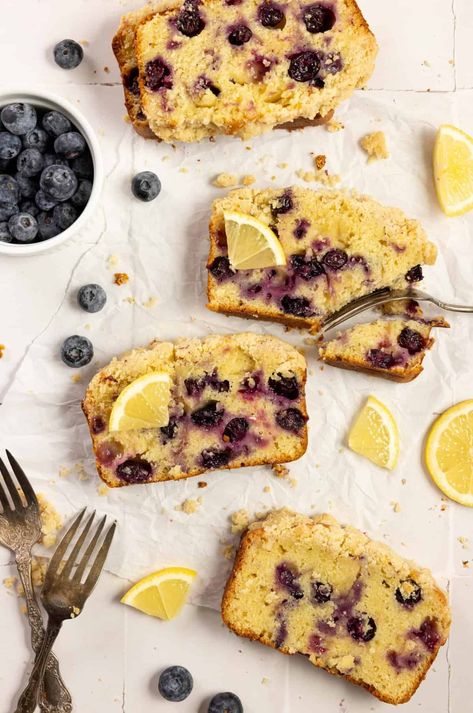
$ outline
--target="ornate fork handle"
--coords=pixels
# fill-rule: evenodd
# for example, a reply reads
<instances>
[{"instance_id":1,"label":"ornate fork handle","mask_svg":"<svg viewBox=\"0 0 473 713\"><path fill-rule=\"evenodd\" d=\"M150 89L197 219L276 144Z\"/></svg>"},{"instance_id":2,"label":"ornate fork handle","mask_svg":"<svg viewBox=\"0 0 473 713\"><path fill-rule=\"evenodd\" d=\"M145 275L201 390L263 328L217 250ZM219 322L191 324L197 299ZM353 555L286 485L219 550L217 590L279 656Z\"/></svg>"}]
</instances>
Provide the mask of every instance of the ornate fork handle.
<instances>
[{"instance_id":1,"label":"ornate fork handle","mask_svg":"<svg viewBox=\"0 0 473 713\"><path fill-rule=\"evenodd\" d=\"M40 693L39 708L44 713L71 713L73 709L71 697L61 677L58 660L51 651L46 660L44 678ZM35 595L31 579L31 554L21 553L16 559L18 573L25 593L27 612L31 630L31 638L33 650L37 655L41 647L44 635L43 620Z\"/></svg>"}]
</instances>

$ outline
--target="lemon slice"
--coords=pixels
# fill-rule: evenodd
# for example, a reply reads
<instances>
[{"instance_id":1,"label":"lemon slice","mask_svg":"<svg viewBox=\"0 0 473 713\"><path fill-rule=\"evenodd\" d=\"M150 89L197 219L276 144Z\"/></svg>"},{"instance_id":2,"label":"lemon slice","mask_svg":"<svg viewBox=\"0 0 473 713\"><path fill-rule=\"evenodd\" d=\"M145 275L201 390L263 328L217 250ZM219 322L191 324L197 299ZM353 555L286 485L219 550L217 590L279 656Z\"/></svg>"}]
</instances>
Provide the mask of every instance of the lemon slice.
<instances>
[{"instance_id":1,"label":"lemon slice","mask_svg":"<svg viewBox=\"0 0 473 713\"><path fill-rule=\"evenodd\" d=\"M450 498L466 506L473 507L473 400L468 400L459 403L446 411L434 422L427 439L425 454L426 465L432 478L438 487Z\"/></svg>"},{"instance_id":2,"label":"lemon slice","mask_svg":"<svg viewBox=\"0 0 473 713\"><path fill-rule=\"evenodd\" d=\"M123 431L156 428L166 426L169 421L169 404L171 396L171 379L168 373L162 372L151 372L131 382L120 394L113 406L109 421L109 431Z\"/></svg>"},{"instance_id":3,"label":"lemon slice","mask_svg":"<svg viewBox=\"0 0 473 713\"><path fill-rule=\"evenodd\" d=\"M349 433L348 444L353 451L369 459L377 465L392 470L397 463L399 452L399 434L396 422L392 414L386 406L373 396L369 396L365 405L358 415Z\"/></svg>"},{"instance_id":4,"label":"lemon slice","mask_svg":"<svg viewBox=\"0 0 473 713\"><path fill-rule=\"evenodd\" d=\"M447 216L457 216L465 213L473 208L473 138L459 129L451 125L442 125L438 131L434 151L434 173L437 196L442 209Z\"/></svg>"},{"instance_id":5,"label":"lemon slice","mask_svg":"<svg viewBox=\"0 0 473 713\"><path fill-rule=\"evenodd\" d=\"M181 610L187 599L189 589L197 574L195 570L179 567L169 567L153 573L145 577L128 590L122 598L121 602L152 616L167 620L175 618Z\"/></svg>"},{"instance_id":6,"label":"lemon slice","mask_svg":"<svg viewBox=\"0 0 473 713\"><path fill-rule=\"evenodd\" d=\"M285 265L286 259L282 246L274 232L264 223L252 216L238 212L224 211L225 229L227 240L229 261L235 270L254 269Z\"/></svg>"}]
</instances>

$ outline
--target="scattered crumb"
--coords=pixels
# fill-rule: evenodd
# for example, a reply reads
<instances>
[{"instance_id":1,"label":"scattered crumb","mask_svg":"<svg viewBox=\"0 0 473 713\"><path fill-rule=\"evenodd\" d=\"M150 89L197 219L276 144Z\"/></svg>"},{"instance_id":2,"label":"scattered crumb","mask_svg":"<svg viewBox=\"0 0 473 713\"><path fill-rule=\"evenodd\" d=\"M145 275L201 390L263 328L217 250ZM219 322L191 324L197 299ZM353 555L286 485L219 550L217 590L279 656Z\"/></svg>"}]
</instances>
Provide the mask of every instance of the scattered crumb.
<instances>
[{"instance_id":1,"label":"scattered crumb","mask_svg":"<svg viewBox=\"0 0 473 713\"><path fill-rule=\"evenodd\" d=\"M387 147L386 138L384 132L378 131L364 136L360 141L360 146L368 154L368 163L389 158L390 155Z\"/></svg>"},{"instance_id":2,"label":"scattered crumb","mask_svg":"<svg viewBox=\"0 0 473 713\"><path fill-rule=\"evenodd\" d=\"M234 549L233 545L226 545L223 550L223 556L228 560L232 560L234 556Z\"/></svg>"},{"instance_id":3,"label":"scattered crumb","mask_svg":"<svg viewBox=\"0 0 473 713\"><path fill-rule=\"evenodd\" d=\"M247 509L241 509L231 514L231 524L232 522L231 531L233 534L241 532L247 528L249 523L249 515Z\"/></svg>"},{"instance_id":4,"label":"scattered crumb","mask_svg":"<svg viewBox=\"0 0 473 713\"><path fill-rule=\"evenodd\" d=\"M12 589L14 587L16 580L16 578L12 576L13 577L8 577L3 579L3 583L4 587L8 589Z\"/></svg>"},{"instance_id":5,"label":"scattered crumb","mask_svg":"<svg viewBox=\"0 0 473 713\"><path fill-rule=\"evenodd\" d=\"M129 115L130 114L126 114L122 116L122 119L125 123L130 124L131 124L131 119Z\"/></svg>"},{"instance_id":6,"label":"scattered crumb","mask_svg":"<svg viewBox=\"0 0 473 713\"><path fill-rule=\"evenodd\" d=\"M42 525L42 537L41 544L47 548L49 548L56 544L57 539L57 535L63 524L62 519L57 511L52 504L47 501L44 495L38 492L37 498L40 509L40 513Z\"/></svg>"},{"instance_id":7,"label":"scattered crumb","mask_svg":"<svg viewBox=\"0 0 473 713\"><path fill-rule=\"evenodd\" d=\"M255 183L256 179L254 175L253 175L247 174L249 175L244 175L241 180L241 184L245 186L249 186Z\"/></svg>"},{"instance_id":8,"label":"scattered crumb","mask_svg":"<svg viewBox=\"0 0 473 713\"><path fill-rule=\"evenodd\" d=\"M136 301L135 297L131 296L127 296L127 297L123 299L123 301L129 304L133 304L132 305L136 303Z\"/></svg>"},{"instance_id":9,"label":"scattered crumb","mask_svg":"<svg viewBox=\"0 0 473 713\"><path fill-rule=\"evenodd\" d=\"M79 615L81 611L81 609L73 605L70 617L72 619Z\"/></svg>"},{"instance_id":10,"label":"scattered crumb","mask_svg":"<svg viewBox=\"0 0 473 713\"><path fill-rule=\"evenodd\" d=\"M198 483L197 484L199 489L201 489L207 487L207 482L203 481L198 481Z\"/></svg>"},{"instance_id":11,"label":"scattered crumb","mask_svg":"<svg viewBox=\"0 0 473 713\"><path fill-rule=\"evenodd\" d=\"M441 512L443 512L447 510L447 506L446 503L442 503L440 507Z\"/></svg>"},{"instance_id":12,"label":"scattered crumb","mask_svg":"<svg viewBox=\"0 0 473 713\"><path fill-rule=\"evenodd\" d=\"M264 493L270 493L271 491L271 487L268 485L264 487L263 490Z\"/></svg>"},{"instance_id":13,"label":"scattered crumb","mask_svg":"<svg viewBox=\"0 0 473 713\"><path fill-rule=\"evenodd\" d=\"M106 65L105 67L104 65L104 69L103 67L105 73L108 74L110 73L110 70L108 66Z\"/></svg>"},{"instance_id":14,"label":"scattered crumb","mask_svg":"<svg viewBox=\"0 0 473 713\"><path fill-rule=\"evenodd\" d=\"M289 475L289 470L285 465L281 464L274 464L271 466L273 471L278 478L287 478Z\"/></svg>"},{"instance_id":15,"label":"scattered crumb","mask_svg":"<svg viewBox=\"0 0 473 713\"><path fill-rule=\"evenodd\" d=\"M170 158L170 156L168 155L164 155L161 160L164 162L165 161L169 160Z\"/></svg>"},{"instance_id":16,"label":"scattered crumb","mask_svg":"<svg viewBox=\"0 0 473 713\"><path fill-rule=\"evenodd\" d=\"M106 496L108 493L109 489L107 485L103 484L99 486L98 485L97 491L100 497L101 496Z\"/></svg>"},{"instance_id":17,"label":"scattered crumb","mask_svg":"<svg viewBox=\"0 0 473 713\"><path fill-rule=\"evenodd\" d=\"M107 264L110 269L118 264L119 260L119 256L115 254L111 254L107 259Z\"/></svg>"},{"instance_id":18,"label":"scattered crumb","mask_svg":"<svg viewBox=\"0 0 473 713\"><path fill-rule=\"evenodd\" d=\"M20 612L21 614L26 615L28 610L27 611L27 607L25 603L22 603L20 607Z\"/></svg>"},{"instance_id":19,"label":"scattered crumb","mask_svg":"<svg viewBox=\"0 0 473 713\"><path fill-rule=\"evenodd\" d=\"M300 169L296 171L296 176L300 178L302 180L306 182L314 182L317 180L317 176L315 172L313 171L308 171L301 169Z\"/></svg>"},{"instance_id":20,"label":"scattered crumb","mask_svg":"<svg viewBox=\"0 0 473 713\"><path fill-rule=\"evenodd\" d=\"M0 359L3 358L5 349L6 349L6 346L2 344L0 344Z\"/></svg>"},{"instance_id":21,"label":"scattered crumb","mask_svg":"<svg viewBox=\"0 0 473 713\"><path fill-rule=\"evenodd\" d=\"M463 536L459 536L457 539L458 541L461 545L463 549L468 549L469 545L469 539Z\"/></svg>"},{"instance_id":22,"label":"scattered crumb","mask_svg":"<svg viewBox=\"0 0 473 713\"><path fill-rule=\"evenodd\" d=\"M128 274L124 273L114 273L114 283L119 286L125 284L129 281L129 277Z\"/></svg>"},{"instance_id":23,"label":"scattered crumb","mask_svg":"<svg viewBox=\"0 0 473 713\"><path fill-rule=\"evenodd\" d=\"M344 129L344 124L341 122L335 120L331 120L325 124L325 127L328 132L333 133L337 132Z\"/></svg>"},{"instance_id":24,"label":"scattered crumb","mask_svg":"<svg viewBox=\"0 0 473 713\"><path fill-rule=\"evenodd\" d=\"M462 564L464 568L469 568L469 562L468 560L464 560L463 562L462 560Z\"/></svg>"},{"instance_id":25,"label":"scattered crumb","mask_svg":"<svg viewBox=\"0 0 473 713\"><path fill-rule=\"evenodd\" d=\"M236 186L238 182L237 177L233 174L225 173L221 173L215 177L211 184L216 187L223 188Z\"/></svg>"},{"instance_id":26,"label":"scattered crumb","mask_svg":"<svg viewBox=\"0 0 473 713\"><path fill-rule=\"evenodd\" d=\"M91 330L92 326L90 323L88 323L84 325L84 329L89 330Z\"/></svg>"},{"instance_id":27,"label":"scattered crumb","mask_svg":"<svg viewBox=\"0 0 473 713\"><path fill-rule=\"evenodd\" d=\"M180 173L185 174L189 172L189 169L186 167L182 167L177 171Z\"/></svg>"},{"instance_id":28,"label":"scattered crumb","mask_svg":"<svg viewBox=\"0 0 473 713\"><path fill-rule=\"evenodd\" d=\"M401 507L398 501L391 501L390 505L392 506L393 510L395 513L399 513L401 511Z\"/></svg>"},{"instance_id":29,"label":"scattered crumb","mask_svg":"<svg viewBox=\"0 0 473 713\"><path fill-rule=\"evenodd\" d=\"M303 339L303 343L308 346L318 345L316 344L319 342L319 338L311 337L306 337Z\"/></svg>"},{"instance_id":30,"label":"scattered crumb","mask_svg":"<svg viewBox=\"0 0 473 713\"><path fill-rule=\"evenodd\" d=\"M289 478L289 482L292 489L296 488L298 483L297 479L293 478Z\"/></svg>"},{"instance_id":31,"label":"scattered crumb","mask_svg":"<svg viewBox=\"0 0 473 713\"><path fill-rule=\"evenodd\" d=\"M289 164L286 162L282 162L277 164L277 167L281 169L287 169Z\"/></svg>"},{"instance_id":32,"label":"scattered crumb","mask_svg":"<svg viewBox=\"0 0 473 713\"><path fill-rule=\"evenodd\" d=\"M156 305L157 301L158 301L156 297L152 296L150 296L147 300L142 303L142 305L146 308L152 308Z\"/></svg>"},{"instance_id":33,"label":"scattered crumb","mask_svg":"<svg viewBox=\"0 0 473 713\"><path fill-rule=\"evenodd\" d=\"M90 44L89 40L83 39L81 41L80 39L80 44L84 46L84 47L88 47Z\"/></svg>"},{"instance_id":34,"label":"scattered crumb","mask_svg":"<svg viewBox=\"0 0 473 713\"><path fill-rule=\"evenodd\" d=\"M73 374L71 377L71 381L74 383L79 383L81 380L81 374Z\"/></svg>"},{"instance_id":35,"label":"scattered crumb","mask_svg":"<svg viewBox=\"0 0 473 713\"><path fill-rule=\"evenodd\" d=\"M427 60L423 60L421 64L426 67L429 68L431 67L431 63Z\"/></svg>"},{"instance_id":36,"label":"scattered crumb","mask_svg":"<svg viewBox=\"0 0 473 713\"><path fill-rule=\"evenodd\" d=\"M269 683L270 681L270 679L266 677L263 677L261 681L261 684L265 685Z\"/></svg>"},{"instance_id":37,"label":"scattered crumb","mask_svg":"<svg viewBox=\"0 0 473 713\"><path fill-rule=\"evenodd\" d=\"M200 507L202 503L202 498L194 499L189 499L184 500L180 505L175 507L175 510L184 512L189 515L197 512Z\"/></svg>"},{"instance_id":38,"label":"scattered crumb","mask_svg":"<svg viewBox=\"0 0 473 713\"><path fill-rule=\"evenodd\" d=\"M326 161L326 156L321 154L315 156L314 161L317 170L321 170L325 167Z\"/></svg>"},{"instance_id":39,"label":"scattered crumb","mask_svg":"<svg viewBox=\"0 0 473 713\"><path fill-rule=\"evenodd\" d=\"M82 462L77 462L74 467L80 481L87 481L88 479L84 466Z\"/></svg>"},{"instance_id":40,"label":"scattered crumb","mask_svg":"<svg viewBox=\"0 0 473 713\"><path fill-rule=\"evenodd\" d=\"M401 478L401 484L405 485L407 481L404 477L402 480Z\"/></svg>"},{"instance_id":41,"label":"scattered crumb","mask_svg":"<svg viewBox=\"0 0 473 713\"><path fill-rule=\"evenodd\" d=\"M317 172L316 180L320 183L328 187L332 187L336 185L341 182L341 177L337 174L331 174L325 169L321 169L323 170Z\"/></svg>"},{"instance_id":42,"label":"scattered crumb","mask_svg":"<svg viewBox=\"0 0 473 713\"><path fill-rule=\"evenodd\" d=\"M72 469L66 466L61 466L59 470L59 477L63 478L67 478L70 474Z\"/></svg>"}]
</instances>

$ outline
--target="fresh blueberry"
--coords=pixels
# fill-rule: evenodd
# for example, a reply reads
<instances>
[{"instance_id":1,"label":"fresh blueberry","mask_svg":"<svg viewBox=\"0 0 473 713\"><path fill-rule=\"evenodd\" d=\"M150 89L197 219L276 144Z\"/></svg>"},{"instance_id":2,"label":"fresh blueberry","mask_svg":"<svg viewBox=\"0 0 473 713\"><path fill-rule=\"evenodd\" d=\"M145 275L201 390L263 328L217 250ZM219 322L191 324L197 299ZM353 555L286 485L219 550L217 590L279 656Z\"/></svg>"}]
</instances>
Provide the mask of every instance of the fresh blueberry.
<instances>
[{"instance_id":1,"label":"fresh blueberry","mask_svg":"<svg viewBox=\"0 0 473 713\"><path fill-rule=\"evenodd\" d=\"M153 60L148 61L145 68L145 81L146 87L152 91L157 91L161 89L172 89L173 85L172 78L172 72L170 66L162 58L158 57Z\"/></svg>"},{"instance_id":2,"label":"fresh blueberry","mask_svg":"<svg viewBox=\"0 0 473 713\"><path fill-rule=\"evenodd\" d=\"M346 252L342 250L338 249L328 251L322 258L323 265L333 271L337 271L341 269L345 266L348 261L348 256Z\"/></svg>"},{"instance_id":3,"label":"fresh blueberry","mask_svg":"<svg viewBox=\"0 0 473 713\"><path fill-rule=\"evenodd\" d=\"M209 469L215 469L228 465L231 455L231 450L227 448L221 450L216 448L209 448L203 450L201 453L201 462L203 467Z\"/></svg>"},{"instance_id":4,"label":"fresh blueberry","mask_svg":"<svg viewBox=\"0 0 473 713\"><path fill-rule=\"evenodd\" d=\"M157 175L150 171L145 171L137 174L132 181L132 192L135 197L143 201L148 202L154 200L159 194L161 190L161 183Z\"/></svg>"},{"instance_id":5,"label":"fresh blueberry","mask_svg":"<svg viewBox=\"0 0 473 713\"><path fill-rule=\"evenodd\" d=\"M275 416L277 424L283 429L293 433L298 434L305 424L307 419L298 408L288 408L283 410L278 411Z\"/></svg>"},{"instance_id":6,"label":"fresh blueberry","mask_svg":"<svg viewBox=\"0 0 473 713\"><path fill-rule=\"evenodd\" d=\"M271 2L264 2L260 7L258 13L259 19L262 25L267 28L275 28L282 29L285 24L285 15L281 9Z\"/></svg>"},{"instance_id":7,"label":"fresh blueberry","mask_svg":"<svg viewBox=\"0 0 473 713\"><path fill-rule=\"evenodd\" d=\"M81 287L78 292L77 298L79 306L85 311L91 313L99 312L105 305L107 298L105 291L99 284L89 284Z\"/></svg>"},{"instance_id":8,"label":"fresh blueberry","mask_svg":"<svg viewBox=\"0 0 473 713\"><path fill-rule=\"evenodd\" d=\"M376 624L373 618L368 616L366 612L361 612L349 618L347 622L347 630L351 637L356 641L368 642L374 638L377 628Z\"/></svg>"},{"instance_id":9,"label":"fresh blueberry","mask_svg":"<svg viewBox=\"0 0 473 713\"><path fill-rule=\"evenodd\" d=\"M291 56L288 72L289 76L294 80L298 82L307 82L315 79L320 69L320 59L316 52L310 50L306 50Z\"/></svg>"},{"instance_id":10,"label":"fresh blueberry","mask_svg":"<svg viewBox=\"0 0 473 713\"><path fill-rule=\"evenodd\" d=\"M161 674L159 678L158 689L162 697L171 702L180 702L186 699L190 694L193 688L193 680L192 676L188 670L181 666L172 666L165 669Z\"/></svg>"},{"instance_id":11,"label":"fresh blueberry","mask_svg":"<svg viewBox=\"0 0 473 713\"><path fill-rule=\"evenodd\" d=\"M64 133L71 131L72 127L71 122L60 112L53 110L45 114L42 120L43 129L51 136L57 137Z\"/></svg>"},{"instance_id":12,"label":"fresh blueberry","mask_svg":"<svg viewBox=\"0 0 473 713\"><path fill-rule=\"evenodd\" d=\"M280 196L277 200L276 204L272 206L272 213L274 217L280 214L284 214L290 211L293 207L293 201L291 195L287 192Z\"/></svg>"},{"instance_id":13,"label":"fresh blueberry","mask_svg":"<svg viewBox=\"0 0 473 713\"><path fill-rule=\"evenodd\" d=\"M79 133L74 131L63 133L54 140L54 151L60 156L68 160L76 158L82 154L86 147L86 142L83 136Z\"/></svg>"},{"instance_id":14,"label":"fresh blueberry","mask_svg":"<svg viewBox=\"0 0 473 713\"><path fill-rule=\"evenodd\" d=\"M61 349L61 357L64 363L70 367L76 368L84 366L90 363L94 355L93 345L88 338L82 336L74 335L67 338L64 342Z\"/></svg>"},{"instance_id":15,"label":"fresh blueberry","mask_svg":"<svg viewBox=\"0 0 473 713\"><path fill-rule=\"evenodd\" d=\"M200 34L205 27L205 23L199 13L198 4L196 0L186 0L176 20L176 27L182 34L188 37L194 37Z\"/></svg>"},{"instance_id":16,"label":"fresh blueberry","mask_svg":"<svg viewBox=\"0 0 473 713\"><path fill-rule=\"evenodd\" d=\"M23 173L18 173L15 175L15 179L17 182L19 187L20 193L20 197L27 199L33 198L37 190L37 186L36 182L32 177L28 176Z\"/></svg>"},{"instance_id":17,"label":"fresh blueberry","mask_svg":"<svg viewBox=\"0 0 473 713\"><path fill-rule=\"evenodd\" d=\"M213 277L219 282L222 282L229 279L235 275L235 273L230 264L229 258L225 256L217 256L213 261L208 268Z\"/></svg>"},{"instance_id":18,"label":"fresh blueberry","mask_svg":"<svg viewBox=\"0 0 473 713\"><path fill-rule=\"evenodd\" d=\"M371 349L368 353L367 357L370 362L375 368L384 369L389 369L395 366L395 359L391 353L385 352L381 349Z\"/></svg>"},{"instance_id":19,"label":"fresh blueberry","mask_svg":"<svg viewBox=\"0 0 473 713\"><path fill-rule=\"evenodd\" d=\"M306 318L312 316L314 313L312 306L308 298L304 297L292 297L286 294L281 300L281 307L285 313L298 317Z\"/></svg>"},{"instance_id":20,"label":"fresh blueberry","mask_svg":"<svg viewBox=\"0 0 473 713\"><path fill-rule=\"evenodd\" d=\"M163 437L164 443L174 439L176 435L178 428L178 424L174 419L170 419L167 425L160 428L160 431Z\"/></svg>"},{"instance_id":21,"label":"fresh blueberry","mask_svg":"<svg viewBox=\"0 0 473 713\"><path fill-rule=\"evenodd\" d=\"M37 205L32 201L27 199L23 201L19 204L19 211L24 213L28 213L36 217L37 217L40 211Z\"/></svg>"},{"instance_id":22,"label":"fresh blueberry","mask_svg":"<svg viewBox=\"0 0 473 713\"><path fill-rule=\"evenodd\" d=\"M284 562L276 566L275 576L276 582L278 586L284 588L294 599L302 599L304 595L298 580L299 576L298 570L291 564Z\"/></svg>"},{"instance_id":23,"label":"fresh blueberry","mask_svg":"<svg viewBox=\"0 0 473 713\"><path fill-rule=\"evenodd\" d=\"M88 203L92 190L93 186L91 181L87 179L81 179L78 184L77 190L74 194L71 199L72 204L77 208L82 209Z\"/></svg>"},{"instance_id":24,"label":"fresh blueberry","mask_svg":"<svg viewBox=\"0 0 473 713\"><path fill-rule=\"evenodd\" d=\"M54 50L54 59L57 65L63 69L70 70L78 67L82 62L84 54L82 47L75 41L70 39L65 39L55 45Z\"/></svg>"},{"instance_id":25,"label":"fresh blueberry","mask_svg":"<svg viewBox=\"0 0 473 713\"><path fill-rule=\"evenodd\" d=\"M17 136L3 130L0 134L0 159L8 161L14 158L18 155L21 150L21 146L22 144L21 139Z\"/></svg>"},{"instance_id":26,"label":"fresh blueberry","mask_svg":"<svg viewBox=\"0 0 473 713\"><path fill-rule=\"evenodd\" d=\"M23 147L26 149L31 148L35 148L43 153L46 149L49 139L48 135L45 130L38 127L27 133L23 138Z\"/></svg>"},{"instance_id":27,"label":"fresh blueberry","mask_svg":"<svg viewBox=\"0 0 473 713\"><path fill-rule=\"evenodd\" d=\"M14 215L19 213L19 206L16 204L0 204L0 221L7 221Z\"/></svg>"},{"instance_id":28,"label":"fresh blueberry","mask_svg":"<svg viewBox=\"0 0 473 713\"><path fill-rule=\"evenodd\" d=\"M409 579L401 581L400 585L395 592L395 599L401 604L409 608L412 607L421 601L422 597L422 589L419 584L412 579Z\"/></svg>"},{"instance_id":29,"label":"fresh blueberry","mask_svg":"<svg viewBox=\"0 0 473 713\"><path fill-rule=\"evenodd\" d=\"M70 168L66 166L53 165L44 169L41 175L40 182L40 188L49 196L53 199L60 202L68 200L73 196L77 189L78 183L76 176Z\"/></svg>"},{"instance_id":30,"label":"fresh blueberry","mask_svg":"<svg viewBox=\"0 0 473 713\"><path fill-rule=\"evenodd\" d=\"M307 30L312 34L321 33L329 31L334 25L336 21L336 17L333 11L328 7L320 3L316 3L306 8L303 13L303 20Z\"/></svg>"},{"instance_id":31,"label":"fresh blueberry","mask_svg":"<svg viewBox=\"0 0 473 713\"><path fill-rule=\"evenodd\" d=\"M1 222L0 223L0 242L5 242L9 243L12 241L12 237L9 231L8 227L8 223L4 221L3 221Z\"/></svg>"},{"instance_id":32,"label":"fresh blueberry","mask_svg":"<svg viewBox=\"0 0 473 713\"><path fill-rule=\"evenodd\" d=\"M213 400L196 410L191 415L191 420L196 425L203 428L210 428L219 424L223 420L224 414L224 409L220 403Z\"/></svg>"},{"instance_id":33,"label":"fresh blueberry","mask_svg":"<svg viewBox=\"0 0 473 713\"><path fill-rule=\"evenodd\" d=\"M208 707L208 713L243 713L243 707L240 698L233 693L229 692L223 692L215 695L211 700Z\"/></svg>"},{"instance_id":34,"label":"fresh blueberry","mask_svg":"<svg viewBox=\"0 0 473 713\"><path fill-rule=\"evenodd\" d=\"M0 207L3 205L10 205L18 203L20 196L20 190L17 181L12 177L5 174L0 174Z\"/></svg>"},{"instance_id":35,"label":"fresh blueberry","mask_svg":"<svg viewBox=\"0 0 473 713\"><path fill-rule=\"evenodd\" d=\"M116 473L117 477L129 484L135 484L147 482L152 474L152 467L149 462L141 458L133 458L125 461L117 466Z\"/></svg>"},{"instance_id":36,"label":"fresh blueberry","mask_svg":"<svg viewBox=\"0 0 473 713\"><path fill-rule=\"evenodd\" d=\"M423 280L423 273L421 265L416 265L407 272L405 276L406 281L411 283L418 282Z\"/></svg>"},{"instance_id":37,"label":"fresh blueberry","mask_svg":"<svg viewBox=\"0 0 473 713\"><path fill-rule=\"evenodd\" d=\"M27 213L18 213L9 219L8 225L10 233L18 242L25 243L29 243L34 240L38 232L38 224L35 218L31 215Z\"/></svg>"},{"instance_id":38,"label":"fresh blueberry","mask_svg":"<svg viewBox=\"0 0 473 713\"><path fill-rule=\"evenodd\" d=\"M83 154L72 160L70 165L77 177L82 178L92 178L94 172L93 161L90 152L86 149Z\"/></svg>"},{"instance_id":39,"label":"fresh blueberry","mask_svg":"<svg viewBox=\"0 0 473 713\"><path fill-rule=\"evenodd\" d=\"M65 230L71 226L76 220L78 216L78 213L76 209L72 204L68 202L64 202L54 207L53 212L53 216L54 222L62 229L60 230Z\"/></svg>"},{"instance_id":40,"label":"fresh blueberry","mask_svg":"<svg viewBox=\"0 0 473 713\"><path fill-rule=\"evenodd\" d=\"M240 46L246 43L250 40L252 36L252 32L250 28L243 24L241 24L236 26L231 29L228 35L228 39L229 43L235 46Z\"/></svg>"},{"instance_id":41,"label":"fresh blueberry","mask_svg":"<svg viewBox=\"0 0 473 713\"><path fill-rule=\"evenodd\" d=\"M306 281L314 279L325 272L322 264L321 264L316 257L306 258L302 255L292 255L290 259L290 263L294 273Z\"/></svg>"},{"instance_id":42,"label":"fresh blueberry","mask_svg":"<svg viewBox=\"0 0 473 713\"><path fill-rule=\"evenodd\" d=\"M29 148L22 151L17 158L17 171L27 177L31 177L40 173L44 166L44 161L43 156L37 148Z\"/></svg>"},{"instance_id":43,"label":"fresh blueberry","mask_svg":"<svg viewBox=\"0 0 473 713\"><path fill-rule=\"evenodd\" d=\"M313 601L317 603L325 603L330 601L332 595L333 589L329 583L325 583L320 581L316 581L311 583L311 593Z\"/></svg>"},{"instance_id":44,"label":"fresh blueberry","mask_svg":"<svg viewBox=\"0 0 473 713\"><path fill-rule=\"evenodd\" d=\"M38 190L35 196L35 202L38 208L42 211L49 211L53 209L57 205L57 201L51 199L49 195L42 190Z\"/></svg>"},{"instance_id":45,"label":"fresh blueberry","mask_svg":"<svg viewBox=\"0 0 473 713\"><path fill-rule=\"evenodd\" d=\"M242 440L246 435L248 431L249 427L249 423L246 418L241 417L237 417L232 419L227 423L223 432L223 440L231 442L237 442Z\"/></svg>"},{"instance_id":46,"label":"fresh blueberry","mask_svg":"<svg viewBox=\"0 0 473 713\"><path fill-rule=\"evenodd\" d=\"M25 103L14 103L4 107L1 112L1 119L5 128L11 133L17 135L23 135L33 130L36 126L37 118L36 111L32 105Z\"/></svg>"},{"instance_id":47,"label":"fresh blueberry","mask_svg":"<svg viewBox=\"0 0 473 713\"><path fill-rule=\"evenodd\" d=\"M0 157L0 173L7 173L10 169L10 160L6 159L1 159Z\"/></svg>"},{"instance_id":48,"label":"fresh blueberry","mask_svg":"<svg viewBox=\"0 0 473 713\"><path fill-rule=\"evenodd\" d=\"M407 327L402 330L397 339L398 344L403 348L407 349L410 355L413 355L425 349L426 345L426 339L417 331Z\"/></svg>"},{"instance_id":49,"label":"fresh blueberry","mask_svg":"<svg viewBox=\"0 0 473 713\"><path fill-rule=\"evenodd\" d=\"M44 163L44 169L52 165L69 166L69 162L65 159L56 155L56 154L47 152L43 155Z\"/></svg>"},{"instance_id":50,"label":"fresh blueberry","mask_svg":"<svg viewBox=\"0 0 473 713\"><path fill-rule=\"evenodd\" d=\"M278 373L276 378L270 377L268 381L268 385L270 389L280 396L281 396L290 400L294 400L298 398L299 394L299 389L298 382L295 376L288 377L284 376L280 373Z\"/></svg>"},{"instance_id":51,"label":"fresh blueberry","mask_svg":"<svg viewBox=\"0 0 473 713\"><path fill-rule=\"evenodd\" d=\"M60 227L55 223L54 219L53 214L48 212L43 211L38 214L37 219L39 230L39 235L42 240L50 239L56 236L62 232Z\"/></svg>"}]
</instances>

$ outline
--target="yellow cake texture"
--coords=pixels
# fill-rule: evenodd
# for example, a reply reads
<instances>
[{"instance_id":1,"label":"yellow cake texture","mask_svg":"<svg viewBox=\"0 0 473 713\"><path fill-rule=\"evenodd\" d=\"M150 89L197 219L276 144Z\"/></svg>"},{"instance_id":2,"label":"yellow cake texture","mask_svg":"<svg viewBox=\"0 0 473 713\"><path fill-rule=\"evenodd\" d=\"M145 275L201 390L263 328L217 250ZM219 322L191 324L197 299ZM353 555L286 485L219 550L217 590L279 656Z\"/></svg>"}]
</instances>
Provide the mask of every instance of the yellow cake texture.
<instances>
[{"instance_id":1,"label":"yellow cake texture","mask_svg":"<svg viewBox=\"0 0 473 713\"><path fill-rule=\"evenodd\" d=\"M290 326L305 327L317 332L326 318L355 299L381 288L405 288L423 279L421 264L434 264L436 257L436 248L429 240L418 221L407 218L401 210L383 206L369 197L341 191L315 191L306 188L293 187L281 189L236 189L213 203L209 229L210 245L208 264L208 307L214 311L280 321ZM270 226L279 238L288 263L283 267L249 270L233 270L228 257L224 218L224 211L234 211L251 215Z\"/></svg>"},{"instance_id":2,"label":"yellow cake texture","mask_svg":"<svg viewBox=\"0 0 473 713\"><path fill-rule=\"evenodd\" d=\"M423 370L422 363L426 353L434 343L431 333L433 327L449 327L448 323L441 318L430 320L400 318L402 319L380 319L370 323L362 323L341 332L333 339L325 341L319 346L319 356L321 360L334 366L375 374L391 380L402 382L413 381Z\"/></svg>"},{"instance_id":3,"label":"yellow cake texture","mask_svg":"<svg viewBox=\"0 0 473 713\"><path fill-rule=\"evenodd\" d=\"M377 48L376 42L354 0L333 0L329 3L304 3L299 0L290 0L283 5L267 0L183 0L154 5L155 14L131 15L124 19L114 46L120 48L116 54L125 78L133 71L132 80L124 80L133 86L138 64L141 108L152 131L162 140L191 142L219 134L230 134L248 138L278 126L327 116L358 87L363 87L373 72ZM134 36L135 53L130 50Z\"/></svg>"},{"instance_id":4,"label":"yellow cake texture","mask_svg":"<svg viewBox=\"0 0 473 713\"><path fill-rule=\"evenodd\" d=\"M265 520L253 524L243 536L222 601L223 621L238 635L257 640L286 654L302 653L315 665L365 688L382 701L397 704L408 701L422 681L449 633L450 612L446 595L436 584L430 572L399 556L384 544L372 541L359 530L339 524L330 514L311 518L285 510L269 514Z\"/></svg>"},{"instance_id":5,"label":"yellow cake texture","mask_svg":"<svg viewBox=\"0 0 473 713\"><path fill-rule=\"evenodd\" d=\"M92 378L82 404L89 426L99 475L110 487L186 478L209 470L237 468L243 466L288 462L300 457L307 448L307 414L305 400L306 365L304 357L290 345L274 337L244 333L224 336L215 335L204 338L183 339L175 343L155 341L147 348L136 349L112 361ZM168 424L162 428L110 432L109 421L114 403L126 387L137 378L155 371L168 373L172 382Z\"/></svg>"}]
</instances>

